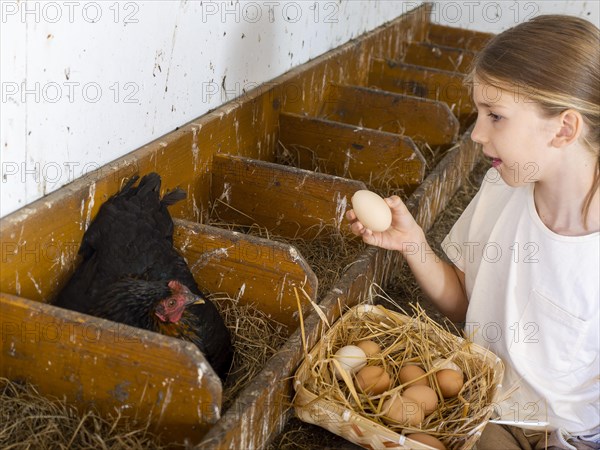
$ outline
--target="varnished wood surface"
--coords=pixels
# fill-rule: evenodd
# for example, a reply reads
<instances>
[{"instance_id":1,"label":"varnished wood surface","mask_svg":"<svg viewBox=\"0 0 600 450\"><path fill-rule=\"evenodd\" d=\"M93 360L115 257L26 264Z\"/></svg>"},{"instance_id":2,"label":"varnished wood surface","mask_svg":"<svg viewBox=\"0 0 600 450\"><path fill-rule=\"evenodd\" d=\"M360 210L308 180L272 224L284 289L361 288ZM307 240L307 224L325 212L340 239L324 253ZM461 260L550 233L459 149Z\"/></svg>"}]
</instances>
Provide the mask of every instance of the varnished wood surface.
<instances>
[{"instance_id":1,"label":"varnished wood surface","mask_svg":"<svg viewBox=\"0 0 600 450\"><path fill-rule=\"evenodd\" d=\"M306 117L293 114L280 114L280 150L283 154L282 159L290 159L296 167L322 172L361 181L373 189L399 194L407 195L415 189L423 179L425 168L425 160L414 143L409 137L317 118Z\"/></svg>"},{"instance_id":2,"label":"varnished wood surface","mask_svg":"<svg viewBox=\"0 0 600 450\"><path fill-rule=\"evenodd\" d=\"M435 24L431 24L426 30L424 41L436 44L475 51L482 49L485 45L493 36L493 34L482 32Z\"/></svg>"},{"instance_id":3,"label":"varnished wood surface","mask_svg":"<svg viewBox=\"0 0 600 450\"><path fill-rule=\"evenodd\" d=\"M332 82L328 87L319 117L363 127L395 133L409 137L414 141L426 143L432 147L453 144L457 138L459 130L459 122L446 103L439 101L359 86L340 85Z\"/></svg>"},{"instance_id":4,"label":"varnished wood surface","mask_svg":"<svg viewBox=\"0 0 600 450\"><path fill-rule=\"evenodd\" d=\"M440 101L446 103L462 124L468 123L474 111L470 94L467 87L464 83L464 74L419 66L378 59L373 59L371 66L368 84L383 90L413 95Z\"/></svg>"},{"instance_id":5,"label":"varnished wood surface","mask_svg":"<svg viewBox=\"0 0 600 450\"><path fill-rule=\"evenodd\" d=\"M297 249L291 245L237 232L182 220L175 220L174 242L188 263L199 286L205 293L225 293L242 304L254 304L275 321L287 325L290 332L298 326L297 312L298 308L294 288L304 291L312 301L316 301L318 280L311 268ZM302 296L303 311L308 312L311 304Z\"/></svg>"},{"instance_id":6,"label":"varnished wood surface","mask_svg":"<svg viewBox=\"0 0 600 450\"><path fill-rule=\"evenodd\" d=\"M366 188L362 182L277 164L232 155L220 154L215 156L213 162L211 194L215 216L220 221L250 225L257 224L280 236L309 239L321 233L324 227L331 227L344 233L349 233L346 219L344 214L355 191Z\"/></svg>"},{"instance_id":7,"label":"varnished wood surface","mask_svg":"<svg viewBox=\"0 0 600 450\"><path fill-rule=\"evenodd\" d=\"M0 312L2 331L0 335L0 375L9 379L26 380L43 387L44 393L69 400L83 408L92 406L105 414L114 414L114 405L126 416L135 415L143 424L149 416L154 416L154 432L165 433L165 439L180 442L187 438L196 440L220 417L221 383L194 344L146 331L1 293L0 298Z\"/></svg>"},{"instance_id":8,"label":"varnished wood surface","mask_svg":"<svg viewBox=\"0 0 600 450\"><path fill-rule=\"evenodd\" d=\"M405 63L449 71L467 73L475 55L474 51L458 48L437 45L425 42L411 42L406 44L397 60Z\"/></svg>"}]
</instances>

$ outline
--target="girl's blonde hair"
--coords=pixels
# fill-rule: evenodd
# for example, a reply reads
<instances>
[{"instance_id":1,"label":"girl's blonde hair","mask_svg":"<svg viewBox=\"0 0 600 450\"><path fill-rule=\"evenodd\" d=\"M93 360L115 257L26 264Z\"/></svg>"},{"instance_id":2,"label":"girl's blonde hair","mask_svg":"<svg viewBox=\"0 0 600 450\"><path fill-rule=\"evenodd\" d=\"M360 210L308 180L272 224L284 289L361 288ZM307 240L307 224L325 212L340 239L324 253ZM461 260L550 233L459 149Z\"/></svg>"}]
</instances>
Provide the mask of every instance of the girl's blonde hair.
<instances>
[{"instance_id":1,"label":"girl's blonde hair","mask_svg":"<svg viewBox=\"0 0 600 450\"><path fill-rule=\"evenodd\" d=\"M593 183L584 201L582 212L585 227L591 202L600 184L600 30L589 21L572 16L558 15L541 15L507 30L492 38L487 45L476 57L467 80L471 86L475 78L504 91L508 85L529 101L536 102L547 115L555 116L568 109L577 110L582 116L587 129L581 138L585 145L596 157L596 170Z\"/></svg>"}]
</instances>

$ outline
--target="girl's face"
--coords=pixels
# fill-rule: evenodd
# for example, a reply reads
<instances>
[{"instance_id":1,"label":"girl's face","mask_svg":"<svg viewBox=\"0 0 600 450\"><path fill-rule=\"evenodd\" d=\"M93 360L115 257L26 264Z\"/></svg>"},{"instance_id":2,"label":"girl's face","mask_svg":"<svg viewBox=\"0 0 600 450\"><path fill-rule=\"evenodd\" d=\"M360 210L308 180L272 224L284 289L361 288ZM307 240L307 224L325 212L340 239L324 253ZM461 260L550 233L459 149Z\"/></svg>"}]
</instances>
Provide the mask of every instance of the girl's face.
<instances>
[{"instance_id":1,"label":"girl's face","mask_svg":"<svg viewBox=\"0 0 600 450\"><path fill-rule=\"evenodd\" d=\"M539 181L555 170L559 168L556 150L550 143L556 134L559 123L556 118L548 118L543 115L538 105L519 94L516 86L514 91L502 90L482 82L475 76L473 91L473 98L478 114L475 126L471 134L472 141L482 144L484 154L492 160L492 166L496 168L505 182L511 186L521 186L527 183Z\"/></svg>"}]
</instances>

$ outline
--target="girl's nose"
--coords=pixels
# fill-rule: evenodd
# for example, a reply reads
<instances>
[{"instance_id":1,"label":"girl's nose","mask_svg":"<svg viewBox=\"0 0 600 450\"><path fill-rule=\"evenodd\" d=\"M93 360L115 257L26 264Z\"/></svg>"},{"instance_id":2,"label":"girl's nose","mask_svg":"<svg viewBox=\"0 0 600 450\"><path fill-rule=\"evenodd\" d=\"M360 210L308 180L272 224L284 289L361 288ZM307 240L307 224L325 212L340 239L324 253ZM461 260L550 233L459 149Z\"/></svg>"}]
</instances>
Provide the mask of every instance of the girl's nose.
<instances>
[{"instance_id":1,"label":"girl's nose","mask_svg":"<svg viewBox=\"0 0 600 450\"><path fill-rule=\"evenodd\" d=\"M471 133L471 138L474 142L478 143L483 144L485 140L484 129L480 116L478 115L475 125Z\"/></svg>"}]
</instances>

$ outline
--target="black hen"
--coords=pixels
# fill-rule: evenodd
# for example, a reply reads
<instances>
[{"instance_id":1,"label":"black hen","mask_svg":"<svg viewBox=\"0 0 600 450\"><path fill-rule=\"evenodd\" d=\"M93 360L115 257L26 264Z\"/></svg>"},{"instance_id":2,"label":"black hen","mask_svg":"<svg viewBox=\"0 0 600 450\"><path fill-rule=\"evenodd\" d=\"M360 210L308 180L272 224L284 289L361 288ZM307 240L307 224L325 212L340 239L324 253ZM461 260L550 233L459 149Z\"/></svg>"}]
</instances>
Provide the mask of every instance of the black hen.
<instances>
[{"instance_id":1,"label":"black hen","mask_svg":"<svg viewBox=\"0 0 600 450\"><path fill-rule=\"evenodd\" d=\"M161 177L155 173L150 173L142 178L138 186L134 187L137 176L128 181L121 191L110 198L104 203L83 237L79 252L83 260L67 284L57 296L55 305L190 341L198 346L219 376L224 379L230 367L233 354L229 333L215 306L201 294L184 259L173 247L173 222L166 207L184 198L186 194L178 188L160 198Z\"/></svg>"}]
</instances>

